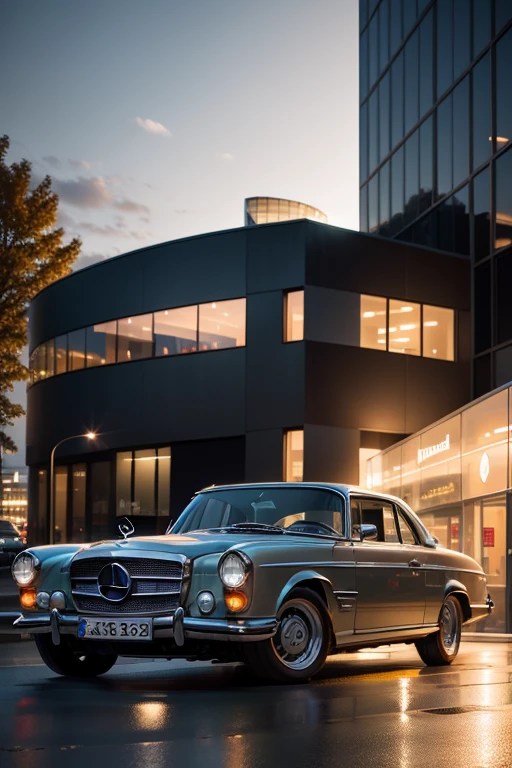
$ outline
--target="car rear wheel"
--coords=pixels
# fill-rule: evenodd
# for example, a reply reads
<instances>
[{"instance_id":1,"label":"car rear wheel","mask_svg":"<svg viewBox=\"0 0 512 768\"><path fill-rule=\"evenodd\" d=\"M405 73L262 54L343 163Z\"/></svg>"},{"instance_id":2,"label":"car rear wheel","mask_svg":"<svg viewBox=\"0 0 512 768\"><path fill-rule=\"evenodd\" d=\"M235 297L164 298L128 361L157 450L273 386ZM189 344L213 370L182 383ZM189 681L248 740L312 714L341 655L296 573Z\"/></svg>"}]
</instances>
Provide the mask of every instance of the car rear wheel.
<instances>
[{"instance_id":1,"label":"car rear wheel","mask_svg":"<svg viewBox=\"0 0 512 768\"><path fill-rule=\"evenodd\" d=\"M112 668L117 659L117 655L113 654L88 653L84 654L75 651L70 647L69 638L63 636L59 645L54 645L50 634L36 634L34 637L36 645L43 661L55 673L66 676L93 677L106 673Z\"/></svg>"},{"instance_id":2,"label":"car rear wheel","mask_svg":"<svg viewBox=\"0 0 512 768\"><path fill-rule=\"evenodd\" d=\"M261 677L277 682L302 682L308 680L323 667L328 652L330 633L329 621L324 603L314 591L306 588L297 588L292 590L283 603L277 615L279 625L275 636L268 640L245 645L245 661L252 671Z\"/></svg>"},{"instance_id":3,"label":"car rear wheel","mask_svg":"<svg viewBox=\"0 0 512 768\"><path fill-rule=\"evenodd\" d=\"M430 666L439 666L451 664L458 654L460 643L462 623L462 612L460 604L456 597L448 596L445 600L441 610L439 622L439 630L415 642L416 648L423 662Z\"/></svg>"}]
</instances>

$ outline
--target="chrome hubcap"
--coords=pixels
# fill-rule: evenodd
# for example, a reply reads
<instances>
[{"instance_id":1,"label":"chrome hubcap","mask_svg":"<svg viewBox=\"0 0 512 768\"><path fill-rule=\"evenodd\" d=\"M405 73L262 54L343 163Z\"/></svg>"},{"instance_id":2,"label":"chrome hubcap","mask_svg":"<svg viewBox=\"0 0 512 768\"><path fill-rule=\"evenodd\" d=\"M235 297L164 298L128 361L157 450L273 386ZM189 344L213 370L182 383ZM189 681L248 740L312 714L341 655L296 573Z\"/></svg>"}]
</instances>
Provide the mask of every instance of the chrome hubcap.
<instances>
[{"instance_id":1,"label":"chrome hubcap","mask_svg":"<svg viewBox=\"0 0 512 768\"><path fill-rule=\"evenodd\" d=\"M278 631L272 642L275 651L283 664L292 669L299 670L306 669L314 663L318 656L322 647L323 627L320 615L315 607L308 602L300 600L292 600L285 604L278 616L280 623Z\"/></svg>"},{"instance_id":2,"label":"chrome hubcap","mask_svg":"<svg viewBox=\"0 0 512 768\"><path fill-rule=\"evenodd\" d=\"M456 609L452 602L447 602L443 607L441 617L441 634L443 645L447 654L452 655L456 652L458 643L458 618Z\"/></svg>"}]
</instances>

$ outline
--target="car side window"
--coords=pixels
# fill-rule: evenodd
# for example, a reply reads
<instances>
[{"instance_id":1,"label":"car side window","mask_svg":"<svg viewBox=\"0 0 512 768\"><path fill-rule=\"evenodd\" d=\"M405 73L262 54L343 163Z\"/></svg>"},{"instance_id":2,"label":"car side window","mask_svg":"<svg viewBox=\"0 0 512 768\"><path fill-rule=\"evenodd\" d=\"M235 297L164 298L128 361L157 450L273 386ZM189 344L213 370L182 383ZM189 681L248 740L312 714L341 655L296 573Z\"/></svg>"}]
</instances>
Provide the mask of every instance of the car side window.
<instances>
[{"instance_id":1,"label":"car side window","mask_svg":"<svg viewBox=\"0 0 512 768\"><path fill-rule=\"evenodd\" d=\"M400 543L394 512L392 504L378 499L363 499L360 501L361 507L361 523L375 525L377 529L377 541L391 543Z\"/></svg>"},{"instance_id":2,"label":"car side window","mask_svg":"<svg viewBox=\"0 0 512 768\"><path fill-rule=\"evenodd\" d=\"M351 499L350 504L351 531L351 537L358 540L360 537L360 531L361 517L360 504L359 500L355 499Z\"/></svg>"},{"instance_id":3,"label":"car side window","mask_svg":"<svg viewBox=\"0 0 512 768\"><path fill-rule=\"evenodd\" d=\"M406 519L401 509L397 508L398 523L399 525L402 542L404 544L413 545L417 545L418 543L417 537L413 531L409 523Z\"/></svg>"}]
</instances>

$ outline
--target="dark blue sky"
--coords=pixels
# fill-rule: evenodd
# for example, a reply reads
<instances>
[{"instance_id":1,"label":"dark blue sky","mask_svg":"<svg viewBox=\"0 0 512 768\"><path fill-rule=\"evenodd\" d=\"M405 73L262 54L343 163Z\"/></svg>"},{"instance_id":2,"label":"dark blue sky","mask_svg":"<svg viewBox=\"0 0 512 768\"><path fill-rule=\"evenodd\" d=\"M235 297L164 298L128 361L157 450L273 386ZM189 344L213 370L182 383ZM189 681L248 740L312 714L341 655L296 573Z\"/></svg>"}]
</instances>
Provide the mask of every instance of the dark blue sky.
<instances>
[{"instance_id":1,"label":"dark blue sky","mask_svg":"<svg viewBox=\"0 0 512 768\"><path fill-rule=\"evenodd\" d=\"M358 63L357 0L140 0L30 0L6 0L2 5L2 44L0 48L0 132L11 136L11 160L24 156L33 162L36 175L51 174L61 198L62 222L70 233L78 232L84 241L81 265L150 243L243 224L243 198L259 194L289 197L311 203L327 213L332 224L358 228Z\"/></svg>"}]
</instances>

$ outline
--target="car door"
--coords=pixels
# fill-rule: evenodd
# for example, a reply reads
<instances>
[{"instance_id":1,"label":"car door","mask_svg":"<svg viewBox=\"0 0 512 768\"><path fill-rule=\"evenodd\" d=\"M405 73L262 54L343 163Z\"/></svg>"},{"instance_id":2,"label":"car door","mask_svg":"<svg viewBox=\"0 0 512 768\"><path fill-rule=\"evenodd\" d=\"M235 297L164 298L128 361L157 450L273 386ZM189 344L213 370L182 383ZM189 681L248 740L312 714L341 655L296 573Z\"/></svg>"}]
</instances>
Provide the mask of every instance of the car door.
<instances>
[{"instance_id":1,"label":"car door","mask_svg":"<svg viewBox=\"0 0 512 768\"><path fill-rule=\"evenodd\" d=\"M421 568L421 560L417 557L418 551L416 543L405 543L409 540L416 542L413 531L409 528L393 502L383 498L351 494L351 511L353 531L357 600L355 632L367 632L422 625L425 611L425 573ZM364 523L375 525L377 529L377 539L360 541L359 526Z\"/></svg>"}]
</instances>

